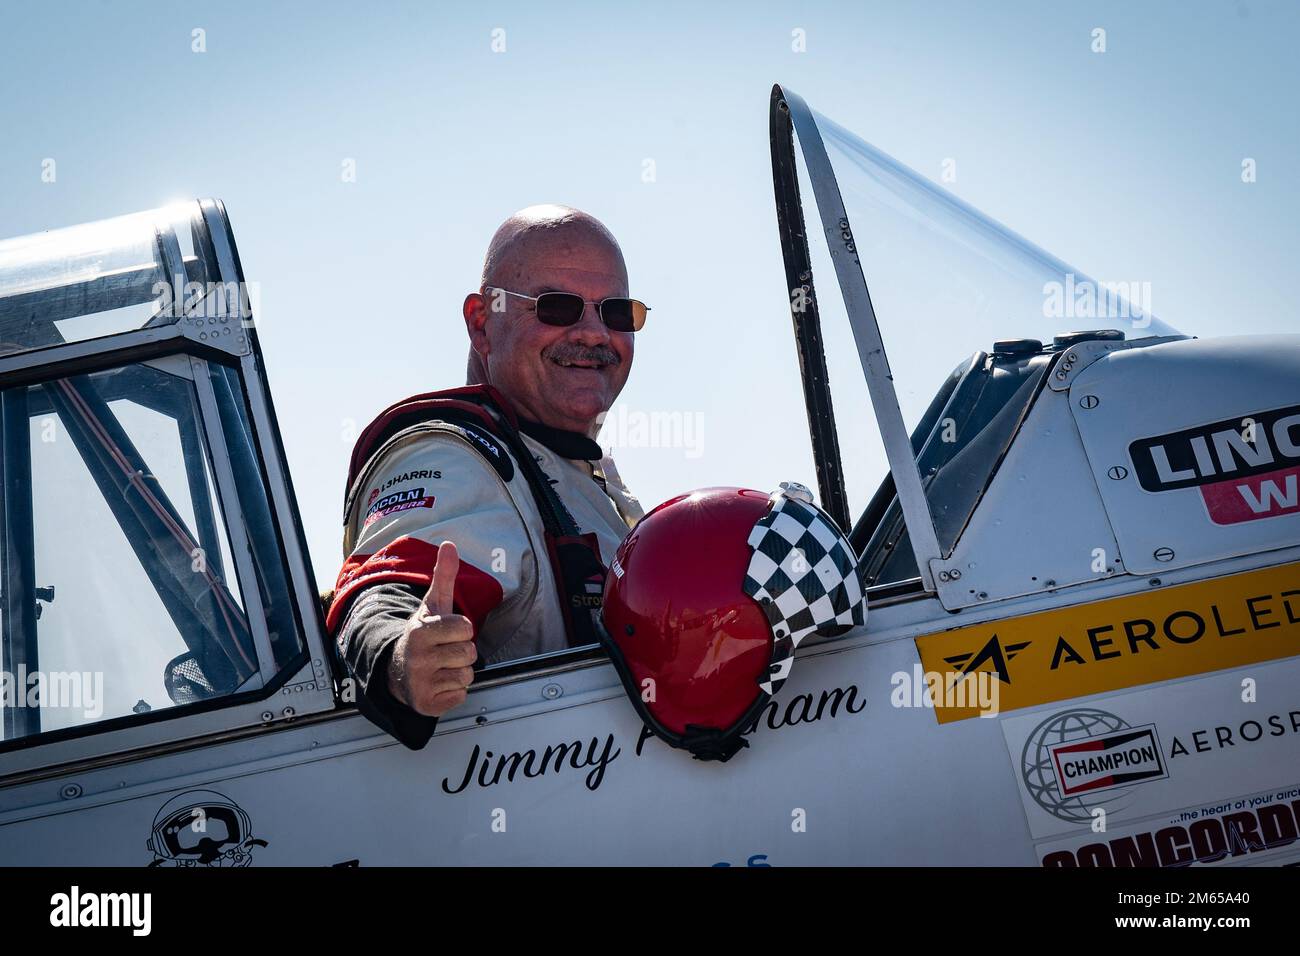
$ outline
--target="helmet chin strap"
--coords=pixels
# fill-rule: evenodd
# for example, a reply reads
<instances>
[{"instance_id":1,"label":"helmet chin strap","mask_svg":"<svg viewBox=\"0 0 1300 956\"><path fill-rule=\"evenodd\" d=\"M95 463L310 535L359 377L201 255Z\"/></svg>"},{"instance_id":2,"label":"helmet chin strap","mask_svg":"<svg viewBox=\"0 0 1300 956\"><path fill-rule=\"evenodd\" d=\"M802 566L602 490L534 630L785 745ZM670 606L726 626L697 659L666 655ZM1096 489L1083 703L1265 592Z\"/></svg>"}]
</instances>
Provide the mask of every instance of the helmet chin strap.
<instances>
[{"instance_id":1,"label":"helmet chin strap","mask_svg":"<svg viewBox=\"0 0 1300 956\"><path fill-rule=\"evenodd\" d=\"M749 746L749 741L738 733L720 731L716 728L704 728L694 725L687 725L686 730L681 739L681 747L688 750L698 760L726 762L740 750Z\"/></svg>"}]
</instances>

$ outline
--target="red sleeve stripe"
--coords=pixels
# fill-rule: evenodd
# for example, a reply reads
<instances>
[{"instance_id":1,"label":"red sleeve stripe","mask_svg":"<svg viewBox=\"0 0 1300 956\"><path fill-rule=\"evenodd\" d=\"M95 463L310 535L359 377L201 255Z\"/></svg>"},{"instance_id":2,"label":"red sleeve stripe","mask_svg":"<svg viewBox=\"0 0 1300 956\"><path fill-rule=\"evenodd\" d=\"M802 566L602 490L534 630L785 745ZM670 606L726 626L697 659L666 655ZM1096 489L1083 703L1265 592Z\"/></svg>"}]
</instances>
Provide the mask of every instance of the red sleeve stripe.
<instances>
[{"instance_id":1,"label":"red sleeve stripe","mask_svg":"<svg viewBox=\"0 0 1300 956\"><path fill-rule=\"evenodd\" d=\"M326 619L326 629L332 635L336 635L353 600L367 587L382 583L405 583L427 590L431 582L437 555L437 546L417 538L403 536L371 554L353 554L344 564L337 578L334 597ZM471 620L477 636L488 613L502 602L504 595L501 585L494 577L462 559L454 587L454 610Z\"/></svg>"}]
</instances>

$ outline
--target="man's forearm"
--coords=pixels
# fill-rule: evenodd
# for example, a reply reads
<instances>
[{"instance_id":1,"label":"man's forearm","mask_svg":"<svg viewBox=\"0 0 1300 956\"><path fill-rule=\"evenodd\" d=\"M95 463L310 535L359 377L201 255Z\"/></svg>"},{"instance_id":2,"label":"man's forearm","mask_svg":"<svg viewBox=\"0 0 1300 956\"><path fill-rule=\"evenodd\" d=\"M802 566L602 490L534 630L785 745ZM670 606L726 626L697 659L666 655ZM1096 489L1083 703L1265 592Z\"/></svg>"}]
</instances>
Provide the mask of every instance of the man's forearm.
<instances>
[{"instance_id":1,"label":"man's forearm","mask_svg":"<svg viewBox=\"0 0 1300 956\"><path fill-rule=\"evenodd\" d=\"M388 687L387 674L395 644L402 635L408 619L420 606L422 594L417 588L401 584L383 583L366 589L357 597L340 629L339 640L349 672L357 683L357 706L366 717L411 749L421 749L433 734L438 719L420 714L393 696Z\"/></svg>"}]
</instances>

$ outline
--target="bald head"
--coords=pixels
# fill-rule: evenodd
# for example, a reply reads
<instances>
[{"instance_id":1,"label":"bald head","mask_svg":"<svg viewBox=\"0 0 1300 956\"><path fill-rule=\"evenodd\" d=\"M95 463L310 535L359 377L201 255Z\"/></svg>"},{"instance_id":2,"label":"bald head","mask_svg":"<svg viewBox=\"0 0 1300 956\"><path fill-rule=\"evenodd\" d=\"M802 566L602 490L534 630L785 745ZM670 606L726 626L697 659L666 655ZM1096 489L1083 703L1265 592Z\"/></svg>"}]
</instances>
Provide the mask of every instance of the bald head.
<instances>
[{"instance_id":1,"label":"bald head","mask_svg":"<svg viewBox=\"0 0 1300 956\"><path fill-rule=\"evenodd\" d=\"M539 322L532 304L519 296L534 297L545 291L573 292L592 303L629 294L627 271L621 250L611 231L592 215L568 206L547 204L528 207L509 217L494 233L485 257L480 290L466 296L464 312L471 343L467 374L468 384L493 384L528 418L561 428L595 435L600 415L608 409L623 386L632 361L632 334L608 330L591 304L577 324L558 328ZM508 290L517 296L483 295L486 289Z\"/></svg>"},{"instance_id":2,"label":"bald head","mask_svg":"<svg viewBox=\"0 0 1300 956\"><path fill-rule=\"evenodd\" d=\"M616 262L626 283L626 270L621 250L612 233L594 216L572 207L554 204L539 204L522 209L505 220L493 235L486 254L482 276L482 285L514 289L509 283L518 281L541 250L562 256L572 254L575 250L592 246L603 247Z\"/></svg>"}]
</instances>

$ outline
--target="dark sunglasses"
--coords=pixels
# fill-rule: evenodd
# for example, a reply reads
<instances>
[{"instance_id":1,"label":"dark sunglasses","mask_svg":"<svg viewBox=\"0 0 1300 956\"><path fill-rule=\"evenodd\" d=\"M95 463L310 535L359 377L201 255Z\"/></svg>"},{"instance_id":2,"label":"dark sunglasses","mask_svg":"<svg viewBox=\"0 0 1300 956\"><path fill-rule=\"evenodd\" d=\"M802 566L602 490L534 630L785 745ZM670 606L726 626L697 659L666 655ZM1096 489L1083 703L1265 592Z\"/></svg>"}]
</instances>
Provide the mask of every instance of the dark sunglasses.
<instances>
[{"instance_id":1,"label":"dark sunglasses","mask_svg":"<svg viewBox=\"0 0 1300 956\"><path fill-rule=\"evenodd\" d=\"M607 327L614 331L625 332L636 332L643 328L649 307L639 300L623 297L610 297L597 302L591 302L574 293L553 291L544 292L537 296L530 296L495 287L485 287L485 291L496 292L533 302L537 318L544 324L561 327L574 325L580 321L587 305L594 304L601 319Z\"/></svg>"}]
</instances>

